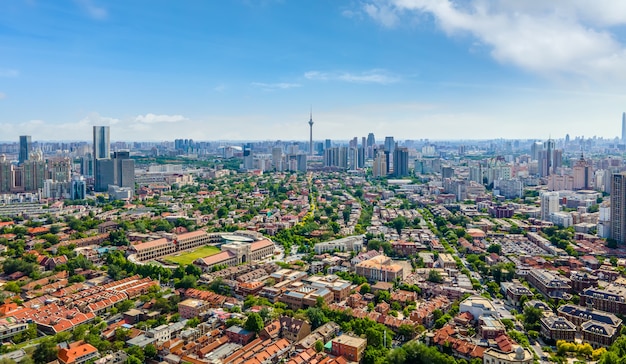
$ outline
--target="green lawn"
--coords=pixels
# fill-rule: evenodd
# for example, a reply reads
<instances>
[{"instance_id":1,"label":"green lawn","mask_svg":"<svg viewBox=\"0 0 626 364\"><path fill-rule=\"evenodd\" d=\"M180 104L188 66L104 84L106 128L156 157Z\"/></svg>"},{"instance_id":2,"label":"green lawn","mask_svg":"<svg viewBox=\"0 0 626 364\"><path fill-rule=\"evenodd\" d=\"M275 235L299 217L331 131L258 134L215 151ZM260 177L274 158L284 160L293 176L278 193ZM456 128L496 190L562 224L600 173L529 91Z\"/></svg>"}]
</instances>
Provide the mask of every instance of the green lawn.
<instances>
[{"instance_id":1,"label":"green lawn","mask_svg":"<svg viewBox=\"0 0 626 364\"><path fill-rule=\"evenodd\" d=\"M222 251L218 248L213 246L205 246L195 250L184 253L177 255L164 258L165 261L176 264L181 264L186 265L191 264L194 260L214 255Z\"/></svg>"}]
</instances>

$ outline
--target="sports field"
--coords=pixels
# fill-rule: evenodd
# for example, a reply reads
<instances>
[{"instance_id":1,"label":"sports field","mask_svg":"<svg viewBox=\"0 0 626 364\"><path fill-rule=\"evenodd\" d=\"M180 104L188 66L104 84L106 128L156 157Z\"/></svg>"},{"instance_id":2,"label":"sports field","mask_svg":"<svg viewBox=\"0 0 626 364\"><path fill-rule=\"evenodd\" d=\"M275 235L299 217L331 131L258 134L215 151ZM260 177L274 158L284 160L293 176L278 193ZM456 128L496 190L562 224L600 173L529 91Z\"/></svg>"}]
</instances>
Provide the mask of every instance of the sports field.
<instances>
[{"instance_id":1,"label":"sports field","mask_svg":"<svg viewBox=\"0 0 626 364\"><path fill-rule=\"evenodd\" d=\"M222 251L218 248L213 246L205 246L195 250L164 258L165 261L170 262L176 264L181 264L186 265L191 264L194 260L214 255Z\"/></svg>"}]
</instances>

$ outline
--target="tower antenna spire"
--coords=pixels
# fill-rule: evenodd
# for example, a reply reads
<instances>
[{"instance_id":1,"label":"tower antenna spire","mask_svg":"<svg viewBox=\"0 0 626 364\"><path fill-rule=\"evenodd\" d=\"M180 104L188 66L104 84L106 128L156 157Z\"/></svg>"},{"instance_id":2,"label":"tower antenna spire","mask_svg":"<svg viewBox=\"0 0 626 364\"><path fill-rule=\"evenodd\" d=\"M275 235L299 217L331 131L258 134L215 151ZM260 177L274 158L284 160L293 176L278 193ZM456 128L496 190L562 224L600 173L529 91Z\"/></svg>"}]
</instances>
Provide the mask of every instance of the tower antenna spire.
<instances>
[{"instance_id":1,"label":"tower antenna spire","mask_svg":"<svg viewBox=\"0 0 626 364\"><path fill-rule=\"evenodd\" d=\"M312 132L314 121L313 123L312 116L312 104L310 107L310 119L308 123L310 127L310 131L309 150L309 156L313 156L313 145Z\"/></svg>"}]
</instances>

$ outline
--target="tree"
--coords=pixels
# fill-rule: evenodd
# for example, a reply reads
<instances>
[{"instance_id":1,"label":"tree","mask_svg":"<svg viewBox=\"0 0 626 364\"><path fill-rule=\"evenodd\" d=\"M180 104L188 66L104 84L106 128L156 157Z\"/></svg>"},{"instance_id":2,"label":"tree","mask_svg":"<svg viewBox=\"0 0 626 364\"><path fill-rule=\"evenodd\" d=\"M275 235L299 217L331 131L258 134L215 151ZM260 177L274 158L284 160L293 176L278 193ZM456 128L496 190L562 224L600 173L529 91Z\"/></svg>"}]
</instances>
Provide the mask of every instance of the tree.
<instances>
[{"instance_id":1,"label":"tree","mask_svg":"<svg viewBox=\"0 0 626 364\"><path fill-rule=\"evenodd\" d=\"M157 351L156 347L152 344L149 344L144 347L144 353L147 358L155 358L157 355Z\"/></svg>"},{"instance_id":2,"label":"tree","mask_svg":"<svg viewBox=\"0 0 626 364\"><path fill-rule=\"evenodd\" d=\"M363 283L365 284L362 284L359 291L361 295L372 292L371 291L371 288L369 284L367 283Z\"/></svg>"},{"instance_id":3,"label":"tree","mask_svg":"<svg viewBox=\"0 0 626 364\"><path fill-rule=\"evenodd\" d=\"M42 340L37 347L33 353L33 359L36 364L46 364L56 359L57 355L56 343L51 339L47 338Z\"/></svg>"},{"instance_id":4,"label":"tree","mask_svg":"<svg viewBox=\"0 0 626 364\"><path fill-rule=\"evenodd\" d=\"M405 324L401 324L398 329L398 334L404 336L404 340L409 340L413 338L413 336L415 333L415 326L413 325Z\"/></svg>"},{"instance_id":5,"label":"tree","mask_svg":"<svg viewBox=\"0 0 626 364\"><path fill-rule=\"evenodd\" d=\"M538 308L530 306L525 306L523 314L524 318L523 320L524 324L524 328L528 331L529 330L533 330L538 331L540 328L540 319L542 318L543 314L542 310Z\"/></svg>"},{"instance_id":6,"label":"tree","mask_svg":"<svg viewBox=\"0 0 626 364\"><path fill-rule=\"evenodd\" d=\"M487 249L488 252L491 253L495 253L499 255L503 254L502 253L502 248L500 244L491 244Z\"/></svg>"},{"instance_id":7,"label":"tree","mask_svg":"<svg viewBox=\"0 0 626 364\"><path fill-rule=\"evenodd\" d=\"M197 280L196 276L192 275L185 275L179 282L175 283L175 288L184 288L186 289L191 288L195 288L197 284Z\"/></svg>"},{"instance_id":8,"label":"tree","mask_svg":"<svg viewBox=\"0 0 626 364\"><path fill-rule=\"evenodd\" d=\"M439 271L435 270L430 270L429 273L427 280L431 282L438 283L442 283L443 281L443 279Z\"/></svg>"},{"instance_id":9,"label":"tree","mask_svg":"<svg viewBox=\"0 0 626 364\"><path fill-rule=\"evenodd\" d=\"M314 345L315 349L315 351L319 353L320 352L324 349L324 344L321 340L317 340Z\"/></svg>"},{"instance_id":10,"label":"tree","mask_svg":"<svg viewBox=\"0 0 626 364\"><path fill-rule=\"evenodd\" d=\"M124 364L143 364L143 361L136 357L137 356L131 355L129 355Z\"/></svg>"},{"instance_id":11,"label":"tree","mask_svg":"<svg viewBox=\"0 0 626 364\"><path fill-rule=\"evenodd\" d=\"M324 312L322 309L315 307L311 307L307 309L306 314L312 326L312 329L316 329L329 321Z\"/></svg>"},{"instance_id":12,"label":"tree","mask_svg":"<svg viewBox=\"0 0 626 364\"><path fill-rule=\"evenodd\" d=\"M14 281L10 281L5 284L4 289L6 291L16 293L18 294L21 293L21 289L18 284Z\"/></svg>"},{"instance_id":13,"label":"tree","mask_svg":"<svg viewBox=\"0 0 626 364\"><path fill-rule=\"evenodd\" d=\"M249 331L256 333L260 332L262 330L264 326L263 321L259 314L254 312L253 312L248 315L248 317L244 324L244 328Z\"/></svg>"}]
</instances>

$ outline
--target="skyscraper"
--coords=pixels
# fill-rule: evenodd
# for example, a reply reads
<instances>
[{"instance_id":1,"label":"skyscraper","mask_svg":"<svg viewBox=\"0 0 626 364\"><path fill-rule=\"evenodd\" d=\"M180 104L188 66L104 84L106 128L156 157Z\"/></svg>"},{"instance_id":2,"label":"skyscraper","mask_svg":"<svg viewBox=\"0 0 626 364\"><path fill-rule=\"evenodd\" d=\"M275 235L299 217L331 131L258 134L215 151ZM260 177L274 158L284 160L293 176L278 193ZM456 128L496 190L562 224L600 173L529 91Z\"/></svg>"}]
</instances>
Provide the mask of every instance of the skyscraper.
<instances>
[{"instance_id":1,"label":"skyscraper","mask_svg":"<svg viewBox=\"0 0 626 364\"><path fill-rule=\"evenodd\" d=\"M625 143L626 141L626 112L624 112L622 116L622 130L621 139L622 143Z\"/></svg>"},{"instance_id":2,"label":"skyscraper","mask_svg":"<svg viewBox=\"0 0 626 364\"><path fill-rule=\"evenodd\" d=\"M108 172L113 168L111 163L107 163L110 158L110 131L108 126L93 126L93 175L95 178L95 190L101 192L106 191L108 184L112 184L112 176L107 176ZM101 168L105 168L107 171L101 171Z\"/></svg>"},{"instance_id":3,"label":"skyscraper","mask_svg":"<svg viewBox=\"0 0 626 364\"><path fill-rule=\"evenodd\" d=\"M310 115L310 119L308 123L310 127L310 130L309 155L313 156L313 146L312 131L313 125L314 123L312 119L312 109L311 107Z\"/></svg>"},{"instance_id":4,"label":"skyscraper","mask_svg":"<svg viewBox=\"0 0 626 364\"><path fill-rule=\"evenodd\" d=\"M32 148L31 136L27 135L24 135L19 137L20 141L19 154L19 164L23 164L25 161L29 159Z\"/></svg>"},{"instance_id":5,"label":"skyscraper","mask_svg":"<svg viewBox=\"0 0 626 364\"><path fill-rule=\"evenodd\" d=\"M395 148L393 155L394 165L393 175L396 177L403 177L409 175L408 153L408 149L404 147Z\"/></svg>"},{"instance_id":6,"label":"skyscraper","mask_svg":"<svg viewBox=\"0 0 626 364\"><path fill-rule=\"evenodd\" d=\"M394 161L392 160L395 147L395 142L393 137L391 136L387 136L389 137L385 137L384 146L384 152L386 156L387 170L388 173L391 172L393 167Z\"/></svg>"},{"instance_id":7,"label":"skyscraper","mask_svg":"<svg viewBox=\"0 0 626 364\"><path fill-rule=\"evenodd\" d=\"M612 175L610 200L611 202L610 208L611 232L610 237L615 240L618 244L622 244L626 243L626 172Z\"/></svg>"},{"instance_id":8,"label":"skyscraper","mask_svg":"<svg viewBox=\"0 0 626 364\"><path fill-rule=\"evenodd\" d=\"M93 126L93 155L94 159L106 159L110 158L110 131L109 126Z\"/></svg>"}]
</instances>

